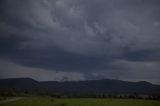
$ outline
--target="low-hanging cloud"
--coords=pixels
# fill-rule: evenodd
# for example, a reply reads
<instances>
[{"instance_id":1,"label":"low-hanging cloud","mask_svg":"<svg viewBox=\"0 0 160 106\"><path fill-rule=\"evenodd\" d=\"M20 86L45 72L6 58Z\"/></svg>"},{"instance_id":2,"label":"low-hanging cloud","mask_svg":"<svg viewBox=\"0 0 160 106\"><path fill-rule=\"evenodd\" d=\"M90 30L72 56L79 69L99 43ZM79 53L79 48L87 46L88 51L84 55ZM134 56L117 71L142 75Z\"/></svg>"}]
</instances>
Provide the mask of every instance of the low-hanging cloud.
<instances>
[{"instance_id":1,"label":"low-hanging cloud","mask_svg":"<svg viewBox=\"0 0 160 106\"><path fill-rule=\"evenodd\" d=\"M14 62L23 66L53 70L58 70L66 72L98 73L106 73L107 77L112 76L116 73L118 77L122 73L126 73L126 77L132 73L139 73L140 68L142 73L146 71L145 65L138 65L137 69L135 65L127 65L127 63L146 64L152 62L159 65L160 57L160 23L160 4L159 0L136 0L132 1L124 0L63 0L16 0L12 1L8 0L0 0L0 57L5 60ZM126 64L121 67L119 61L126 61ZM156 67L153 73L160 73L157 71L160 67ZM146 73L140 76L146 78ZM126 69L131 70L133 71L126 71ZM121 76L123 80L125 76Z\"/></svg>"}]
</instances>

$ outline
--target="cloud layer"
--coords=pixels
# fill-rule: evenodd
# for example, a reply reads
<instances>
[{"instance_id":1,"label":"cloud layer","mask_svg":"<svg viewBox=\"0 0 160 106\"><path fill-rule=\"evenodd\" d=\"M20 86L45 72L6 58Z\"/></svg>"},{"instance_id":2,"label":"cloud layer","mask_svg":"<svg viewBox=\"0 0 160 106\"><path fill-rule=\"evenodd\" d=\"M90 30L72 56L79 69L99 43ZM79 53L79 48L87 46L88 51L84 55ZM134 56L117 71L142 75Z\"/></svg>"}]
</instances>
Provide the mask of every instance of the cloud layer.
<instances>
[{"instance_id":1,"label":"cloud layer","mask_svg":"<svg viewBox=\"0 0 160 106\"><path fill-rule=\"evenodd\" d=\"M136 0L132 1L124 0L55 0L16 0L12 1L8 0L0 0L0 58L3 60L14 63L21 66L41 69L46 70L56 70L59 72L71 73L70 72L82 73L87 78L92 78L96 76L116 78L131 80L148 80L156 83L159 82L160 66L160 14L159 16L160 8L160 4L159 0ZM0 72L4 72L3 68Z\"/></svg>"}]
</instances>

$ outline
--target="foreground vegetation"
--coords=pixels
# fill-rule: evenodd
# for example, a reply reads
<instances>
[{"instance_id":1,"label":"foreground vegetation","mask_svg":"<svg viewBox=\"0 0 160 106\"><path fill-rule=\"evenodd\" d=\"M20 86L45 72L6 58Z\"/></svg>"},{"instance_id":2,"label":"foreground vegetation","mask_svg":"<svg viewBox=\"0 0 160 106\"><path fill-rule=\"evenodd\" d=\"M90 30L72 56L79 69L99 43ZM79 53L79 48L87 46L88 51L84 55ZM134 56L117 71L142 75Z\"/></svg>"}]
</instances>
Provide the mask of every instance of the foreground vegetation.
<instances>
[{"instance_id":1,"label":"foreground vegetation","mask_svg":"<svg viewBox=\"0 0 160 106\"><path fill-rule=\"evenodd\" d=\"M0 101L10 99L11 97L4 96L0 96Z\"/></svg>"},{"instance_id":2,"label":"foreground vegetation","mask_svg":"<svg viewBox=\"0 0 160 106\"><path fill-rule=\"evenodd\" d=\"M88 98L70 98L66 99L65 98L61 99L63 98L56 99L58 98L44 97L25 97L20 100L12 102L1 104L0 105L1 106L160 106L160 101L156 100L146 100L130 99L102 99L94 98L96 99Z\"/></svg>"}]
</instances>

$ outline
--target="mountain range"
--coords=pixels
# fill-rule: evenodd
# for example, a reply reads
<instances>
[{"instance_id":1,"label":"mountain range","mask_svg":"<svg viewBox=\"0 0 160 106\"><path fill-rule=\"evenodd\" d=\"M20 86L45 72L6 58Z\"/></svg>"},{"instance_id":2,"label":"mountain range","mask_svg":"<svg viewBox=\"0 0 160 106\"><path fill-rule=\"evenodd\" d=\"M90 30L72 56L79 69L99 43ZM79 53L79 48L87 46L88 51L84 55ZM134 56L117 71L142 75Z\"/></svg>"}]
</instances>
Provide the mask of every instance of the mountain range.
<instances>
[{"instance_id":1,"label":"mountain range","mask_svg":"<svg viewBox=\"0 0 160 106\"><path fill-rule=\"evenodd\" d=\"M105 94L103 95L112 94L153 94L160 95L160 85L155 85L151 83L145 81L133 82L117 80L107 79L95 80L77 81L65 81L61 82L55 81L37 81L33 79L29 78L13 78L9 79L1 79L0 82L0 90L1 94L8 92L13 92L18 94L22 93L31 94L36 94L55 95L74 95L79 96L90 95L94 95L94 94L98 95Z\"/></svg>"}]
</instances>

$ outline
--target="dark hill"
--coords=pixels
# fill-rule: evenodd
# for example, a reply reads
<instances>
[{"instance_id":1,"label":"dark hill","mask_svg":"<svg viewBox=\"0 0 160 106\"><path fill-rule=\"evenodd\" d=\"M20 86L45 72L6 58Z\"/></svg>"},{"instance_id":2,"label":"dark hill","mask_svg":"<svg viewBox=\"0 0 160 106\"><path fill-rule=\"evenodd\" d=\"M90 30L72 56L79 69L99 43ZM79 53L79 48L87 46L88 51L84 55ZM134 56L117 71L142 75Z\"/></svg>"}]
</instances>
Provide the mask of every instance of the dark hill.
<instances>
[{"instance_id":1,"label":"dark hill","mask_svg":"<svg viewBox=\"0 0 160 106\"><path fill-rule=\"evenodd\" d=\"M5 93L7 92L17 94L25 93L29 93L36 94L43 89L43 85L42 87L41 84L37 81L30 78L13 78L11 79L1 79L0 82L0 89L1 93Z\"/></svg>"},{"instance_id":2,"label":"dark hill","mask_svg":"<svg viewBox=\"0 0 160 106\"><path fill-rule=\"evenodd\" d=\"M3 89L3 88L8 89L12 88L19 89L32 89L36 87L39 87L40 85L40 83L39 82L34 80L30 78L14 78L12 79L4 79L0 80L0 83L1 87L0 88Z\"/></svg>"}]
</instances>

